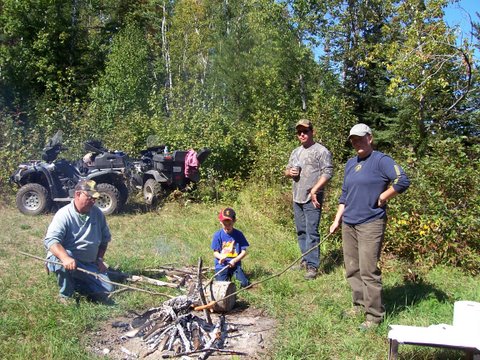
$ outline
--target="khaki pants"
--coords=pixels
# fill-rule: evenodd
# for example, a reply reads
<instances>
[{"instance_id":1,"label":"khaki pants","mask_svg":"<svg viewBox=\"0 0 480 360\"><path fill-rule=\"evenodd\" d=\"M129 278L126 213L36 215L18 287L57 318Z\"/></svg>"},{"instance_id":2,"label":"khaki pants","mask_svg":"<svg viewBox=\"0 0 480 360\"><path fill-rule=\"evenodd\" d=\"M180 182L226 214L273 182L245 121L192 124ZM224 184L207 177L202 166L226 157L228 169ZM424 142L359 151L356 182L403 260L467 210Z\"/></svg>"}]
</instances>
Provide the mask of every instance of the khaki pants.
<instances>
[{"instance_id":1,"label":"khaki pants","mask_svg":"<svg viewBox=\"0 0 480 360\"><path fill-rule=\"evenodd\" d=\"M350 285L352 290L353 304L363 306L366 312L367 320L378 322L382 321L385 313L385 309L382 300L382 286L381 271L378 266L386 225L386 219L379 219L368 223L354 225L342 224L342 230L343 250L346 273L346 278Z\"/></svg>"}]
</instances>

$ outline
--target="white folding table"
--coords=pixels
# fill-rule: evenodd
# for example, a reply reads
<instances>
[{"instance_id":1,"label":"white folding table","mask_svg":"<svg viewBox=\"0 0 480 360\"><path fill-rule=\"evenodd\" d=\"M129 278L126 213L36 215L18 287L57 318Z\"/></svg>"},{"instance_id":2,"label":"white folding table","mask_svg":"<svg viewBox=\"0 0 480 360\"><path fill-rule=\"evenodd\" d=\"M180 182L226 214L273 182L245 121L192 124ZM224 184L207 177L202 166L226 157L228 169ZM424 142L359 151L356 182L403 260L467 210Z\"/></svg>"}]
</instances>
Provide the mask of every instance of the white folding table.
<instances>
[{"instance_id":1,"label":"white folding table","mask_svg":"<svg viewBox=\"0 0 480 360\"><path fill-rule=\"evenodd\" d=\"M389 360L396 360L398 355L398 350L399 344L405 344L425 346L449 348L462 350L466 352L471 359L480 360L480 334L461 327L443 324L433 325L427 327L423 327L396 325L390 325L391 329L388 334L389 344Z\"/></svg>"}]
</instances>

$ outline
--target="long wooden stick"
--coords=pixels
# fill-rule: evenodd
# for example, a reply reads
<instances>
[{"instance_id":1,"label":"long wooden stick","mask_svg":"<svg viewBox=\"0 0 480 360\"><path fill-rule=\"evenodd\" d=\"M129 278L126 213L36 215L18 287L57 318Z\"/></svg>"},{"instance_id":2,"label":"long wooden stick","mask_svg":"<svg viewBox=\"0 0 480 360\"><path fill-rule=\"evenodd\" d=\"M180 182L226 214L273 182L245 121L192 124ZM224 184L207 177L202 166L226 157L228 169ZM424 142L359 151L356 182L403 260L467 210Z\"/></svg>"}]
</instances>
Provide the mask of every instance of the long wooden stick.
<instances>
[{"instance_id":1,"label":"long wooden stick","mask_svg":"<svg viewBox=\"0 0 480 360\"><path fill-rule=\"evenodd\" d=\"M223 272L225 270L229 268L229 266L228 264L214 274L207 282L204 286L204 290L212 283L216 276Z\"/></svg>"},{"instance_id":2,"label":"long wooden stick","mask_svg":"<svg viewBox=\"0 0 480 360\"><path fill-rule=\"evenodd\" d=\"M230 294L218 300L210 301L207 305L194 307L194 310L197 311L212 308L216 304L221 301L223 301L231 297L236 295L241 292L259 284L272 279L273 278L278 277L284 273L292 267L305 256L317 248L329 238L332 233L329 233L316 245L304 253L298 258L291 263L291 264L281 271L277 273L259 281L252 283L249 285L236 291L236 292Z\"/></svg>"},{"instance_id":3,"label":"long wooden stick","mask_svg":"<svg viewBox=\"0 0 480 360\"><path fill-rule=\"evenodd\" d=\"M206 349L201 349L188 352L186 352L175 354L162 354L161 357L164 358L174 358L183 356L187 356L199 353L208 352L216 352L228 354L233 355L241 355L245 356L249 354L246 353L233 350L232 350L213 348L204 348Z\"/></svg>"},{"instance_id":4,"label":"long wooden stick","mask_svg":"<svg viewBox=\"0 0 480 360\"><path fill-rule=\"evenodd\" d=\"M104 279L98 274L79 267L74 270L77 270L93 276L97 279L103 282L121 287L132 290L136 291L143 292L154 295L158 295L165 296L169 298L174 298L174 296L168 294L155 292L135 287L119 283ZM30 254L20 251L19 252L20 254L48 263L55 264L63 266L64 265L60 262L49 260Z\"/></svg>"},{"instance_id":5,"label":"long wooden stick","mask_svg":"<svg viewBox=\"0 0 480 360\"><path fill-rule=\"evenodd\" d=\"M199 257L198 264L198 285L197 283L200 298L202 305L202 306L207 305L204 290L202 286L202 280L201 276L203 261L201 257ZM204 312L208 325L212 325L212 322L209 311L205 308Z\"/></svg>"}]
</instances>

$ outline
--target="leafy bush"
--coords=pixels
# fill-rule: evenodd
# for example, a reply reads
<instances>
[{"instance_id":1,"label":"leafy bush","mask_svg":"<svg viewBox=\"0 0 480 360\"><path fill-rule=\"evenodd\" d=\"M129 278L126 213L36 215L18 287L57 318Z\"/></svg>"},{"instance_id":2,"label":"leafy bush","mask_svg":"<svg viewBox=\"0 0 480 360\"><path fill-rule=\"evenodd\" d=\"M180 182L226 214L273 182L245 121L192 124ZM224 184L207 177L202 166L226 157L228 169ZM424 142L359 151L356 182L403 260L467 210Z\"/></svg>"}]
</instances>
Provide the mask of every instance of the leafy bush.
<instances>
[{"instance_id":1,"label":"leafy bush","mask_svg":"<svg viewBox=\"0 0 480 360\"><path fill-rule=\"evenodd\" d=\"M460 138L435 141L430 144L429 155L417 160L411 153L407 160L408 165L404 168L410 177L412 184L409 190L391 203L389 223L385 247L387 251L426 265L449 264L460 267L473 273L479 273L478 264L480 260L480 240L478 236L480 229L480 185L478 181L480 149L478 145L466 146Z\"/></svg>"},{"instance_id":2,"label":"leafy bush","mask_svg":"<svg viewBox=\"0 0 480 360\"><path fill-rule=\"evenodd\" d=\"M3 130L0 134L0 144L3 144L0 148L0 162L2 165L0 169L0 188L4 190L0 195L5 195L13 192L9 182L9 178L20 163L29 159L39 159L41 146L43 140L41 132L27 129L21 125L20 120L6 114L0 113L0 126Z\"/></svg>"}]
</instances>

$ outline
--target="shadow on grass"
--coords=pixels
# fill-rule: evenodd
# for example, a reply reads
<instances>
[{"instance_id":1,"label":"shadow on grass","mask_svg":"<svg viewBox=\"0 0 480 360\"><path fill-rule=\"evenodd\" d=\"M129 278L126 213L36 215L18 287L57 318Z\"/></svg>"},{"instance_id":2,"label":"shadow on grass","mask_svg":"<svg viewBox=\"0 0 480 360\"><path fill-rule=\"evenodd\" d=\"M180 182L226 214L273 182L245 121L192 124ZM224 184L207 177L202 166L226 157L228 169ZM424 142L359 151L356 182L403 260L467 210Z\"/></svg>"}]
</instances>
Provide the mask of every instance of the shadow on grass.
<instances>
[{"instance_id":1,"label":"shadow on grass","mask_svg":"<svg viewBox=\"0 0 480 360\"><path fill-rule=\"evenodd\" d=\"M334 272L336 268L344 266L343 265L343 253L341 248L339 249L335 249L330 251L324 255L322 255L323 259L322 258L320 262L324 273L328 274Z\"/></svg>"},{"instance_id":2,"label":"shadow on grass","mask_svg":"<svg viewBox=\"0 0 480 360\"><path fill-rule=\"evenodd\" d=\"M138 214L143 214L145 213L159 211L163 207L164 203L164 201L157 203L159 204L149 205L138 200L136 199L133 201L128 201L119 212L119 214L133 215Z\"/></svg>"},{"instance_id":3,"label":"shadow on grass","mask_svg":"<svg viewBox=\"0 0 480 360\"><path fill-rule=\"evenodd\" d=\"M407 346L403 345L399 347L398 360L422 359L441 360L461 360L472 359L465 352L461 350L443 349L432 347L424 347L409 345Z\"/></svg>"},{"instance_id":4,"label":"shadow on grass","mask_svg":"<svg viewBox=\"0 0 480 360\"><path fill-rule=\"evenodd\" d=\"M450 299L448 295L444 291L440 290L431 284L421 281L415 282L406 282L405 284L388 288L389 287L384 288L383 296L387 314L395 315L400 313L408 308L417 304L426 299L430 299L434 297L440 302L444 302Z\"/></svg>"}]
</instances>

